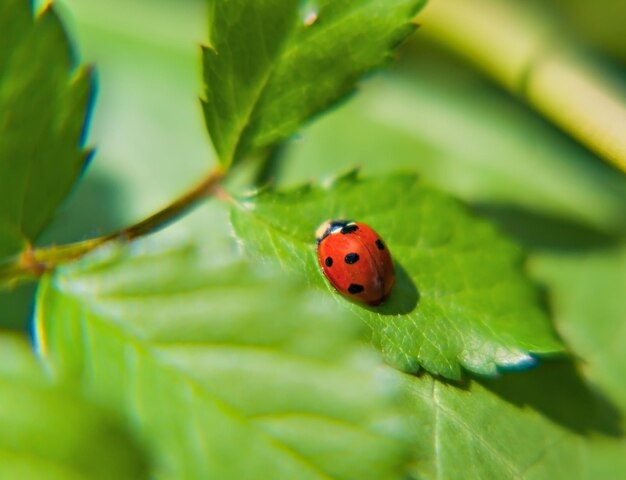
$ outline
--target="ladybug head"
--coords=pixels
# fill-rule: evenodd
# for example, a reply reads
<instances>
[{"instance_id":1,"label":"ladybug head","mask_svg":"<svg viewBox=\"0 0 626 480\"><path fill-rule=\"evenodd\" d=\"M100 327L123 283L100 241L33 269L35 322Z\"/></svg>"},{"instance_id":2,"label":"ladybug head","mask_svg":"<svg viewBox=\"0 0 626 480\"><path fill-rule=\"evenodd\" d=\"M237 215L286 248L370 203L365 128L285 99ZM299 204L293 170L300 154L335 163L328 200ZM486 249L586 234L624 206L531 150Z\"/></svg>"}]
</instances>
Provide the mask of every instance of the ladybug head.
<instances>
[{"instance_id":1,"label":"ladybug head","mask_svg":"<svg viewBox=\"0 0 626 480\"><path fill-rule=\"evenodd\" d=\"M318 227L316 231L316 238L318 244L325 238L329 235L337 233L348 233L357 229L356 224L349 220L327 220Z\"/></svg>"}]
</instances>

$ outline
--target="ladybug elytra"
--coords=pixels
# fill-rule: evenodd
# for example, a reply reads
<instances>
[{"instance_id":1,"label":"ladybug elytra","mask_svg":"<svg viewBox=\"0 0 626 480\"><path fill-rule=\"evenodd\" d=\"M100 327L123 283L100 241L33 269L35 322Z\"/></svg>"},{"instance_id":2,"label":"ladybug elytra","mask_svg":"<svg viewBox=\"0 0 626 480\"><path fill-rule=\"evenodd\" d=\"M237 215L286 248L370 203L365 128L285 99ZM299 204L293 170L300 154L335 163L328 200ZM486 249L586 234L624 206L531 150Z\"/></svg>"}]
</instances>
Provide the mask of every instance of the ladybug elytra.
<instances>
[{"instance_id":1,"label":"ladybug elytra","mask_svg":"<svg viewBox=\"0 0 626 480\"><path fill-rule=\"evenodd\" d=\"M370 227L362 223L345 220L329 220L320 225L316 232L318 261L323 273L336 290L348 298L374 307L384 302L389 295L393 286L395 278L392 258L385 244L378 234Z\"/></svg>"}]
</instances>

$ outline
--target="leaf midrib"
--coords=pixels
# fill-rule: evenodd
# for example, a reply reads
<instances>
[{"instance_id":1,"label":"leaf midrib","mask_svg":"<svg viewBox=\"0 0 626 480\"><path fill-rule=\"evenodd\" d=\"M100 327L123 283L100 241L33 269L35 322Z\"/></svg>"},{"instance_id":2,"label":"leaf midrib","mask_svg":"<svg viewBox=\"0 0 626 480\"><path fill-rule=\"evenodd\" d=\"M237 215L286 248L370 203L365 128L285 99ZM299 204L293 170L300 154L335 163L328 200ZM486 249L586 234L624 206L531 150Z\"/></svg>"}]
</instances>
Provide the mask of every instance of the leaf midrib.
<instances>
[{"instance_id":1,"label":"leaf midrib","mask_svg":"<svg viewBox=\"0 0 626 480\"><path fill-rule=\"evenodd\" d=\"M295 22L290 31L286 34L284 39L274 56L274 60L261 80L252 102L244 117L240 128L237 134L235 144L233 145L231 157L228 162L232 164L237 158L239 150L242 146L242 142L248 131L251 125L251 120L255 114L259 105L265 94L266 88L279 65L279 61L282 57L283 53L287 47L287 45L297 29L297 22Z\"/></svg>"}]
</instances>

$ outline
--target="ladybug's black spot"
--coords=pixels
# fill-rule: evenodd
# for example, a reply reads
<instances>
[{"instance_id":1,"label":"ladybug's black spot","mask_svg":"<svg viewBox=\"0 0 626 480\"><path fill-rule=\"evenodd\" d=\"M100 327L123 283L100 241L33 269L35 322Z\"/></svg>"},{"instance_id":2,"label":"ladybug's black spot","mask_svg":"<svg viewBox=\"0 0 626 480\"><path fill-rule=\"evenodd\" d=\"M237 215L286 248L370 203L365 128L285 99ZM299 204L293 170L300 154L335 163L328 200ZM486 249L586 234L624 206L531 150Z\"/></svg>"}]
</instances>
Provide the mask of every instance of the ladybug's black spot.
<instances>
[{"instance_id":1,"label":"ladybug's black spot","mask_svg":"<svg viewBox=\"0 0 626 480\"><path fill-rule=\"evenodd\" d=\"M360 293L364 291L364 286L359 284L350 284L348 288L348 292L352 294L356 294Z\"/></svg>"},{"instance_id":2,"label":"ladybug's black spot","mask_svg":"<svg viewBox=\"0 0 626 480\"><path fill-rule=\"evenodd\" d=\"M331 267L333 264L333 259L331 257L327 257L325 260L325 264L327 267Z\"/></svg>"},{"instance_id":3,"label":"ladybug's black spot","mask_svg":"<svg viewBox=\"0 0 626 480\"><path fill-rule=\"evenodd\" d=\"M380 250L384 250L385 248L384 244L381 239L377 239L375 243L376 243L377 248Z\"/></svg>"},{"instance_id":4,"label":"ladybug's black spot","mask_svg":"<svg viewBox=\"0 0 626 480\"><path fill-rule=\"evenodd\" d=\"M353 264L359 261L360 256L356 253L350 253L345 256L345 263L349 264Z\"/></svg>"},{"instance_id":5,"label":"ladybug's black spot","mask_svg":"<svg viewBox=\"0 0 626 480\"><path fill-rule=\"evenodd\" d=\"M344 226L343 226L341 230L341 234L347 234L352 233L358 230L358 226L355 224L348 224Z\"/></svg>"}]
</instances>

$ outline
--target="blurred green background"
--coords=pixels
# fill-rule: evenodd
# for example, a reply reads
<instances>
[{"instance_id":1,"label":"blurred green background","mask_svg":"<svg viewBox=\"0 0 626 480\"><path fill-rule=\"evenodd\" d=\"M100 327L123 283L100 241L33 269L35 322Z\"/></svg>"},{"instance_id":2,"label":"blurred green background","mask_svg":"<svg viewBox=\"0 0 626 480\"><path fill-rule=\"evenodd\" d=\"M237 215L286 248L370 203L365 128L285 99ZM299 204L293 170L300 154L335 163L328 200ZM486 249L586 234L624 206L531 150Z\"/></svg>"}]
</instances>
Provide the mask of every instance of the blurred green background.
<instances>
[{"instance_id":1,"label":"blurred green background","mask_svg":"<svg viewBox=\"0 0 626 480\"><path fill-rule=\"evenodd\" d=\"M280 183L292 184L330 175L357 165L367 174L400 169L417 170L425 180L467 201L536 253L560 254L594 251L620 243L626 229L626 177L574 140L464 60L447 51L425 22L391 68L364 81L356 95L331 112L317 119L288 143L275 179ZM55 3L73 37L79 59L97 66L98 88L88 142L97 148L92 164L39 243L67 242L92 237L141 219L183 192L213 165L213 154L203 121L199 100L202 93L199 44L206 40L206 2L202 0L60 0ZM626 38L622 33L626 18L626 3L606 0L593 3L580 0L502 1L527 10L550 30L549 41L569 43L604 71L607 79L623 87L626 77ZM34 286L25 286L12 293L0 293L0 327L27 329ZM182 235L213 234L200 213L171 227ZM432 0L427 10L445 0Z\"/></svg>"}]
</instances>

